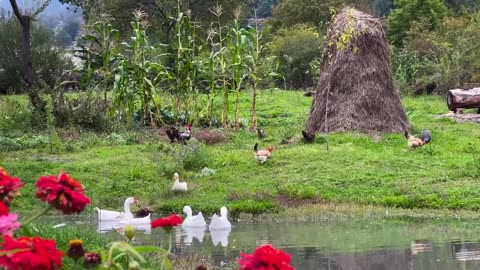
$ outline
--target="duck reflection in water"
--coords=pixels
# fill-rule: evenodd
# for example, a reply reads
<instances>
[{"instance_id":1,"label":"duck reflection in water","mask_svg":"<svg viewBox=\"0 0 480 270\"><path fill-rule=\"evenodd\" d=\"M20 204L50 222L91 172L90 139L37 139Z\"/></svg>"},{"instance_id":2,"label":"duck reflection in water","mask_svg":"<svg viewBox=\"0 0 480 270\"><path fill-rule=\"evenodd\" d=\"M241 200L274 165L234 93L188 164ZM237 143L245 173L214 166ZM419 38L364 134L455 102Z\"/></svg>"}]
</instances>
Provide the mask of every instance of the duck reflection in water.
<instances>
[{"instance_id":1,"label":"duck reflection in water","mask_svg":"<svg viewBox=\"0 0 480 270\"><path fill-rule=\"evenodd\" d=\"M225 229L211 230L210 231L211 236L213 245L216 246L220 243L222 244L220 245L224 247L228 246L228 237L230 233L231 229L232 228L227 228L229 229Z\"/></svg>"},{"instance_id":2,"label":"duck reflection in water","mask_svg":"<svg viewBox=\"0 0 480 270\"><path fill-rule=\"evenodd\" d=\"M410 245L410 250L412 255L416 255L420 253L421 252L428 252L433 250L433 245L432 241L426 240L414 240L416 241L412 241Z\"/></svg>"},{"instance_id":3,"label":"duck reflection in water","mask_svg":"<svg viewBox=\"0 0 480 270\"><path fill-rule=\"evenodd\" d=\"M182 229L185 233L184 243L187 245L191 245L192 242L195 237L200 243L203 242L203 239L205 235L205 231L206 231L205 227L182 227Z\"/></svg>"},{"instance_id":4,"label":"duck reflection in water","mask_svg":"<svg viewBox=\"0 0 480 270\"><path fill-rule=\"evenodd\" d=\"M123 224L118 221L112 220L108 221L99 221L97 225L97 232L101 233L105 233L111 231L116 231L123 235L124 233L124 227L130 224L124 224ZM151 234L151 224L149 223L145 223L143 224L131 224L134 227L135 231L141 231L146 234Z\"/></svg>"}]
</instances>

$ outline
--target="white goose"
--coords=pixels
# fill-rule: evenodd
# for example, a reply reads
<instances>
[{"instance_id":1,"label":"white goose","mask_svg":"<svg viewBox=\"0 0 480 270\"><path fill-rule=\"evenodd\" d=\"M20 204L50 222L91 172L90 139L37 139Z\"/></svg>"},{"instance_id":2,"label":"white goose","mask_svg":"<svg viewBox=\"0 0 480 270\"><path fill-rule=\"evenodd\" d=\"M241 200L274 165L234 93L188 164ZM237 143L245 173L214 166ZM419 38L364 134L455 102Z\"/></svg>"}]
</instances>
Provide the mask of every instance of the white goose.
<instances>
[{"instance_id":1,"label":"white goose","mask_svg":"<svg viewBox=\"0 0 480 270\"><path fill-rule=\"evenodd\" d=\"M212 216L211 221L209 225L209 229L212 230L227 230L231 229L231 225L229 221L228 220L227 214L228 212L227 208L224 206L222 206L220 210L220 217L215 214Z\"/></svg>"},{"instance_id":2,"label":"white goose","mask_svg":"<svg viewBox=\"0 0 480 270\"><path fill-rule=\"evenodd\" d=\"M133 219L133 215L130 210L130 205L138 202L138 200L133 197L130 197L125 200L124 205L124 212L122 212L107 210L99 209L97 206L96 209L98 213L98 220L101 221L115 221L113 220L119 221L125 219Z\"/></svg>"},{"instance_id":3,"label":"white goose","mask_svg":"<svg viewBox=\"0 0 480 270\"><path fill-rule=\"evenodd\" d=\"M183 211L187 216L183 222L182 225L182 227L204 227L207 225L204 218L202 213L200 212L196 215L192 215L192 211L191 207L187 205L188 206L184 206Z\"/></svg>"},{"instance_id":4,"label":"white goose","mask_svg":"<svg viewBox=\"0 0 480 270\"><path fill-rule=\"evenodd\" d=\"M124 225L140 225L149 224L150 226L151 221L150 214L149 212L148 216L140 218L124 219L119 221L119 224Z\"/></svg>"},{"instance_id":5,"label":"white goose","mask_svg":"<svg viewBox=\"0 0 480 270\"><path fill-rule=\"evenodd\" d=\"M172 188L172 191L177 192L183 192L188 191L187 183L185 182L181 182L179 181L179 177L178 173L175 173L173 177L174 181L174 184Z\"/></svg>"}]
</instances>

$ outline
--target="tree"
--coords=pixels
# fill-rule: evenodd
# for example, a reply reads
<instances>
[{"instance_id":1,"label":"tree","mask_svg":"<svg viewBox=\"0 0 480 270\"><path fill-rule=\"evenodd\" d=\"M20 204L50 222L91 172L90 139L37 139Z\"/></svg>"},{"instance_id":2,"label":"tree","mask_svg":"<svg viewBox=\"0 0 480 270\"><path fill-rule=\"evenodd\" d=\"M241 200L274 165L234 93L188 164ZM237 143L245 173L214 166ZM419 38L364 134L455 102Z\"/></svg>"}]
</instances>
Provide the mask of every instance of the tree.
<instances>
[{"instance_id":1,"label":"tree","mask_svg":"<svg viewBox=\"0 0 480 270\"><path fill-rule=\"evenodd\" d=\"M37 110L43 111L45 106L44 102L41 98L39 94L35 85L31 43L31 23L35 16L42 12L49 4L50 0L46 0L33 14L21 13L17 4L15 0L9 0L13 10L14 14L19 21L22 29L22 40L21 42L23 67L24 71L24 80L27 85L28 89L28 95L31 103L33 107Z\"/></svg>"},{"instance_id":2,"label":"tree","mask_svg":"<svg viewBox=\"0 0 480 270\"><path fill-rule=\"evenodd\" d=\"M222 6L224 15L221 20L229 20L233 19L233 12L236 8L245 6L245 1L241 0L138 0L134 1L128 0L58 0L66 4L72 4L80 7L84 12L86 22L92 22L98 18L101 14L106 13L114 19L115 23L114 27L126 35L130 27L131 18L134 10L140 9L146 12L151 31L161 32L163 38L171 37L173 30L174 24L171 19L176 17L178 5L181 9L181 12L189 11L189 16L193 22L200 23L206 27L218 19L209 11L213 6L218 5Z\"/></svg>"},{"instance_id":3,"label":"tree","mask_svg":"<svg viewBox=\"0 0 480 270\"><path fill-rule=\"evenodd\" d=\"M21 93L25 91L24 75L21 49L20 45L22 37L22 30L20 25L15 17L0 17L0 70L5 74L4 78L0 79L0 83L6 88L16 93ZM54 87L57 79L61 75L64 68L68 65L68 61L63 57L64 53L62 49L52 45L53 41L53 34L50 29L36 21L32 23L31 30L32 61L35 68L34 80L39 80L45 83L50 87Z\"/></svg>"},{"instance_id":4,"label":"tree","mask_svg":"<svg viewBox=\"0 0 480 270\"><path fill-rule=\"evenodd\" d=\"M420 22L424 21L430 25L430 30L438 29L440 26L442 21L448 14L448 9L442 0L395 0L395 8L387 18L387 35L391 43L398 47L402 47L404 43L407 33L415 22Z\"/></svg>"},{"instance_id":5,"label":"tree","mask_svg":"<svg viewBox=\"0 0 480 270\"><path fill-rule=\"evenodd\" d=\"M369 10L370 6L369 0L284 0L275 6L273 11L274 19L274 25L282 27L290 27L300 23L305 24L311 24L315 26L319 26L330 21L332 12L340 8L344 5L349 5L365 11Z\"/></svg>"},{"instance_id":6,"label":"tree","mask_svg":"<svg viewBox=\"0 0 480 270\"><path fill-rule=\"evenodd\" d=\"M310 71L312 61L319 58L321 53L322 39L316 29L303 24L297 24L295 26L278 30L276 34L273 38L270 46L273 53L277 56L280 61L280 72L285 78L288 87L295 89L313 86L316 82L313 81L315 76Z\"/></svg>"}]
</instances>

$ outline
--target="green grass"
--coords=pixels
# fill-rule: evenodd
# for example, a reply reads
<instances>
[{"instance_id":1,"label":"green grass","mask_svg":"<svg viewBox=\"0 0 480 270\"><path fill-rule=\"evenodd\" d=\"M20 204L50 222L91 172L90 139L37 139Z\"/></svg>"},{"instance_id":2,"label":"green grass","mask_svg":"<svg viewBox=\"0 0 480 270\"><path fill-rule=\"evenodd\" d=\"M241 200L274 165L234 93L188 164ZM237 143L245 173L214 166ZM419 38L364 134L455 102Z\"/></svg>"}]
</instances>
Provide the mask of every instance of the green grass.
<instances>
[{"instance_id":1,"label":"green grass","mask_svg":"<svg viewBox=\"0 0 480 270\"><path fill-rule=\"evenodd\" d=\"M140 198L142 205L150 205L158 212L180 212L185 204L191 205L194 211L200 210L209 215L225 205L236 215L242 212L255 214L269 212L277 212L285 206L314 202L373 205L407 208L428 208L476 210L480 208L480 190L478 183L480 172L480 130L476 124L459 123L446 119L439 119L434 116L447 112L446 102L439 97L403 98L403 105L416 135L424 128L432 131L433 137L432 143L416 150L409 150L402 134L392 134L377 138L355 133L335 133L329 135L330 150L326 151L326 146L321 136L314 144L294 143L280 146L281 139L299 138L310 109L311 99L298 92L279 91L272 94L264 93L260 95L258 109L259 125L265 129L268 136L259 146L277 145L272 159L263 164L257 164L253 157L252 148L258 140L255 133L244 130L223 132L229 137L226 143L206 146L190 141L188 146L172 145L164 139L160 140L154 131L140 131L134 134L117 134L113 136L98 134L79 134L78 139L68 139L68 147L52 155L45 146L19 147L19 151L5 150L0 154L0 164L13 175L19 176L27 184L22 191L22 196L15 200L15 206L24 211L38 210L38 200L34 198L34 184L39 175L56 174L62 169L84 184L88 195L92 198L92 206L86 211L90 214L95 206L120 208L125 197L133 195ZM172 184L172 176L175 171L179 172L181 180L189 183L190 191L185 194L173 194L169 191ZM242 122L247 122L250 97L244 94L241 99L242 113ZM216 170L216 175L202 176L200 172L204 166ZM39 135L33 133L22 136L33 137Z\"/></svg>"}]
</instances>

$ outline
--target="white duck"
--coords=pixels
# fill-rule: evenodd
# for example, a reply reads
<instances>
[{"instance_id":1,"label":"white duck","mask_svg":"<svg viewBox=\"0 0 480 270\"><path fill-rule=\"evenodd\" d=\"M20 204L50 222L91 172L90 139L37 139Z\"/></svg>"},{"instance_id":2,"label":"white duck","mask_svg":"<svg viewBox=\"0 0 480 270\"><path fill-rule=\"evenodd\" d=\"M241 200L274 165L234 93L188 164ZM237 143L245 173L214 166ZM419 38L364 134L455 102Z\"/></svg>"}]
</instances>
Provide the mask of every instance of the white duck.
<instances>
[{"instance_id":1,"label":"white duck","mask_svg":"<svg viewBox=\"0 0 480 270\"><path fill-rule=\"evenodd\" d=\"M175 173L173 178L174 180L174 184L172 188L172 191L177 192L183 192L188 191L187 183L185 182L181 182L179 181L179 177L178 173Z\"/></svg>"},{"instance_id":2,"label":"white duck","mask_svg":"<svg viewBox=\"0 0 480 270\"><path fill-rule=\"evenodd\" d=\"M98 220L101 221L117 220L118 221L125 219L133 219L133 215L130 210L131 203L132 204L136 203L139 201L133 197L130 197L125 200L124 205L124 212L122 212L107 210L99 209L97 206L96 209L98 213Z\"/></svg>"},{"instance_id":3,"label":"white duck","mask_svg":"<svg viewBox=\"0 0 480 270\"><path fill-rule=\"evenodd\" d=\"M188 206L184 206L183 211L187 216L183 222L182 225L182 227L204 227L207 225L204 218L202 213L200 212L196 215L192 215L192 211L191 207L187 205Z\"/></svg>"},{"instance_id":4,"label":"white duck","mask_svg":"<svg viewBox=\"0 0 480 270\"><path fill-rule=\"evenodd\" d=\"M211 221L209 225L209 229L212 230L227 230L231 229L231 225L229 221L228 220L227 214L228 212L227 208L224 206L222 206L220 210L220 217L215 214L212 216Z\"/></svg>"}]
</instances>

